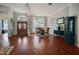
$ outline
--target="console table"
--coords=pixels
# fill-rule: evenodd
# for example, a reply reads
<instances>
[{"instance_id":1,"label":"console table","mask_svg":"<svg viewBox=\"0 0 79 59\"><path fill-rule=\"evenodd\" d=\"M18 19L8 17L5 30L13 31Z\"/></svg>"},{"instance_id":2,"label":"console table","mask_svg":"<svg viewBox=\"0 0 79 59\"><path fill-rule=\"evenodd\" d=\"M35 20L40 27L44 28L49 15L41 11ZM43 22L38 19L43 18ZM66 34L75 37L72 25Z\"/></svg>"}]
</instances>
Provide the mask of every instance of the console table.
<instances>
[{"instance_id":1,"label":"console table","mask_svg":"<svg viewBox=\"0 0 79 59\"><path fill-rule=\"evenodd\" d=\"M61 36L64 36L64 31L54 30L54 34Z\"/></svg>"}]
</instances>

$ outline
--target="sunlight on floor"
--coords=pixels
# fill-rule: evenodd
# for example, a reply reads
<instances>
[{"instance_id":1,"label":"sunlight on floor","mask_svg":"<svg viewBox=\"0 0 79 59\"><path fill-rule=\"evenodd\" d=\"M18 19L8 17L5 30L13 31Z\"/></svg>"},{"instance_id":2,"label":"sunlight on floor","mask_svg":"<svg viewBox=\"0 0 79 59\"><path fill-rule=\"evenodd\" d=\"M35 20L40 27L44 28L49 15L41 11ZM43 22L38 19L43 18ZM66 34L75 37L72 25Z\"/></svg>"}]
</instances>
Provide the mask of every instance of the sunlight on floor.
<instances>
[{"instance_id":1,"label":"sunlight on floor","mask_svg":"<svg viewBox=\"0 0 79 59\"><path fill-rule=\"evenodd\" d=\"M4 33L2 36L2 44L1 42L2 46L3 47L8 47L9 45L8 33Z\"/></svg>"},{"instance_id":2,"label":"sunlight on floor","mask_svg":"<svg viewBox=\"0 0 79 59\"><path fill-rule=\"evenodd\" d=\"M28 48L27 47L28 41L27 37L22 37L24 38L18 38L18 47L23 50L24 49Z\"/></svg>"},{"instance_id":3,"label":"sunlight on floor","mask_svg":"<svg viewBox=\"0 0 79 59\"><path fill-rule=\"evenodd\" d=\"M23 38L22 49L23 49L27 48L28 41L27 37L25 37ZM24 48L24 47L25 47L26 48Z\"/></svg>"},{"instance_id":4,"label":"sunlight on floor","mask_svg":"<svg viewBox=\"0 0 79 59\"><path fill-rule=\"evenodd\" d=\"M33 44L35 48L39 48L40 45L39 40L40 40L38 36L35 35L34 37Z\"/></svg>"}]
</instances>

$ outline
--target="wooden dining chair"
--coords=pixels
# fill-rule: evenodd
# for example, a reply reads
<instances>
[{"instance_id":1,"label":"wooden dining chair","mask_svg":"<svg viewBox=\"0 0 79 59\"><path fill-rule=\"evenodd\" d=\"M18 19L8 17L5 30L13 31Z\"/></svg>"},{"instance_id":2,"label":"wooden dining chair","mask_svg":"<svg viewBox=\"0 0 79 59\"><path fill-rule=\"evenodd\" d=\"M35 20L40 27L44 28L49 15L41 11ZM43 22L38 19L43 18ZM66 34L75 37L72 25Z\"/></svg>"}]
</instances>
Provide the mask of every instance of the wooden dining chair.
<instances>
[{"instance_id":1,"label":"wooden dining chair","mask_svg":"<svg viewBox=\"0 0 79 59\"><path fill-rule=\"evenodd\" d=\"M51 28L47 28L46 32L45 33L47 36L49 33L49 29Z\"/></svg>"}]
</instances>

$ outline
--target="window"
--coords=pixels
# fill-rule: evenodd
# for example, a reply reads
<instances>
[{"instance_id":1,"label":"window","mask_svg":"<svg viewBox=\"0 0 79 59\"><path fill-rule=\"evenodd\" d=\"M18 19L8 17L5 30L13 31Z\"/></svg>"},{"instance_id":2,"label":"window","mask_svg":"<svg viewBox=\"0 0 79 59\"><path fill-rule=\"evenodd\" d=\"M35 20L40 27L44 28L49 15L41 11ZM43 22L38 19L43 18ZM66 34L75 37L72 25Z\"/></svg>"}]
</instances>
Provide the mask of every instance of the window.
<instances>
[{"instance_id":1,"label":"window","mask_svg":"<svg viewBox=\"0 0 79 59\"><path fill-rule=\"evenodd\" d=\"M46 26L45 25L45 20L46 18L42 16L36 16L33 22L34 32L36 31L35 28L39 27L40 28L44 28L44 30Z\"/></svg>"},{"instance_id":2,"label":"window","mask_svg":"<svg viewBox=\"0 0 79 59\"><path fill-rule=\"evenodd\" d=\"M25 15L21 15L16 19L19 21L27 21L27 17Z\"/></svg>"},{"instance_id":3,"label":"window","mask_svg":"<svg viewBox=\"0 0 79 59\"><path fill-rule=\"evenodd\" d=\"M34 21L34 26L36 27L40 27L44 28L45 26L45 17L41 17L37 16Z\"/></svg>"}]
</instances>

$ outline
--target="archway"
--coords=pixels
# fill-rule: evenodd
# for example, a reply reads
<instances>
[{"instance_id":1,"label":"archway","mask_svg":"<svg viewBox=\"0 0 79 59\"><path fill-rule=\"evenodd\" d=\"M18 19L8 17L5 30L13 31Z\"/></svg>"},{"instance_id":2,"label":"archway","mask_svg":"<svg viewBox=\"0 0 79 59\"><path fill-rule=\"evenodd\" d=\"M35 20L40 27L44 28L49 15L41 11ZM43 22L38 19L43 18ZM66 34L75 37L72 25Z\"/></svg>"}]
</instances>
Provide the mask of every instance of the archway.
<instances>
[{"instance_id":1,"label":"archway","mask_svg":"<svg viewBox=\"0 0 79 59\"><path fill-rule=\"evenodd\" d=\"M27 16L23 15L19 15L17 18L17 21L25 21L26 23L27 19Z\"/></svg>"},{"instance_id":2,"label":"archway","mask_svg":"<svg viewBox=\"0 0 79 59\"><path fill-rule=\"evenodd\" d=\"M28 35L27 30L27 20L28 18L24 15L20 15L19 17L18 15L17 22L17 34L20 36L24 36Z\"/></svg>"}]
</instances>

